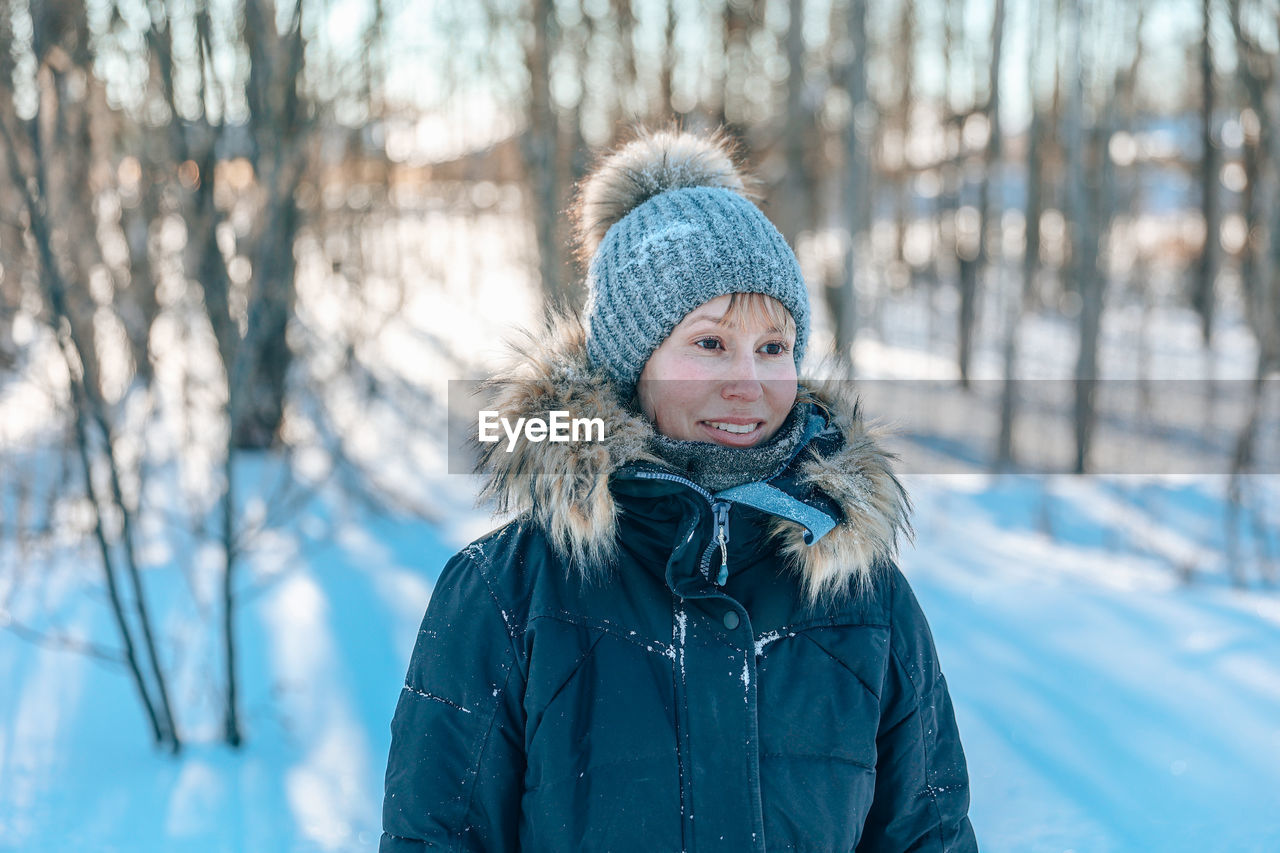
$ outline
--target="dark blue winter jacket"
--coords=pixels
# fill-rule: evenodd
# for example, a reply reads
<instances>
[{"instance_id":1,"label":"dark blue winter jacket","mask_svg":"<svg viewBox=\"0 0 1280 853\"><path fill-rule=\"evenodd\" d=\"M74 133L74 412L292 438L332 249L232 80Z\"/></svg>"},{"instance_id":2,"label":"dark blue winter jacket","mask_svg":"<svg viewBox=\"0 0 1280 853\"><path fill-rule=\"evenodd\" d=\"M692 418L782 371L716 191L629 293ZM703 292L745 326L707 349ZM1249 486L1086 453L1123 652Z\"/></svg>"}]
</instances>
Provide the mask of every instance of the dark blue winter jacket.
<instances>
[{"instance_id":1,"label":"dark blue winter jacket","mask_svg":"<svg viewBox=\"0 0 1280 853\"><path fill-rule=\"evenodd\" d=\"M579 334L568 333L553 348L532 356L525 373L497 382L501 409L511 417L563 410L607 420L606 441L592 445L523 444L510 453L490 446L484 461L488 491L508 508L524 510L514 521L463 549L442 571L430 601L394 718L386 784L382 853L434 850L537 851L977 851L968 813L968 774L947 688L924 615L892 558L896 537L906 526L907 499L852 401L820 388L802 387L801 396L816 412L801 452L769 482L711 496L646 453L650 425L618 404L606 379L586 366Z\"/></svg>"}]
</instances>

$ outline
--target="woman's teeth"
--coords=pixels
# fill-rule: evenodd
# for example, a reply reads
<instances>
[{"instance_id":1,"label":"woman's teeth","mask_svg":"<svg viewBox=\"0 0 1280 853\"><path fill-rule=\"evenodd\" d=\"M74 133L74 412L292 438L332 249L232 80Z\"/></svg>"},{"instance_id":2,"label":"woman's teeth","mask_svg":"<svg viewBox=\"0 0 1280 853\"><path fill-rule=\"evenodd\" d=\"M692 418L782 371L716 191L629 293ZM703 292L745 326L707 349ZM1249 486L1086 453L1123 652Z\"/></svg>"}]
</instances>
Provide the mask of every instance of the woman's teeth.
<instances>
[{"instance_id":1,"label":"woman's teeth","mask_svg":"<svg viewBox=\"0 0 1280 853\"><path fill-rule=\"evenodd\" d=\"M746 434L752 432L757 428L758 424L743 425L713 422L709 424L717 429L735 434Z\"/></svg>"}]
</instances>

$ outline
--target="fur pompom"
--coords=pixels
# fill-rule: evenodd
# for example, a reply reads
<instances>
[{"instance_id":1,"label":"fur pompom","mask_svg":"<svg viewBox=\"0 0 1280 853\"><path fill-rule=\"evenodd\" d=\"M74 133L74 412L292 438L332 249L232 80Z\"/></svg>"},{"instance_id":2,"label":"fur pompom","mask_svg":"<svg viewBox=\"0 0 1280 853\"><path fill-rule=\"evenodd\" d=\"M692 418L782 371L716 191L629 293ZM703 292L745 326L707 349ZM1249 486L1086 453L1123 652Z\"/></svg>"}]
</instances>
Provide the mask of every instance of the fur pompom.
<instances>
[{"instance_id":1,"label":"fur pompom","mask_svg":"<svg viewBox=\"0 0 1280 853\"><path fill-rule=\"evenodd\" d=\"M748 178L735 163L734 142L722 129L708 136L675 130L654 131L643 131L634 139L605 158L580 184L574 211L575 241L584 265L588 264L609 228L646 200L668 190L690 187L722 187L750 197L747 186Z\"/></svg>"}]
</instances>

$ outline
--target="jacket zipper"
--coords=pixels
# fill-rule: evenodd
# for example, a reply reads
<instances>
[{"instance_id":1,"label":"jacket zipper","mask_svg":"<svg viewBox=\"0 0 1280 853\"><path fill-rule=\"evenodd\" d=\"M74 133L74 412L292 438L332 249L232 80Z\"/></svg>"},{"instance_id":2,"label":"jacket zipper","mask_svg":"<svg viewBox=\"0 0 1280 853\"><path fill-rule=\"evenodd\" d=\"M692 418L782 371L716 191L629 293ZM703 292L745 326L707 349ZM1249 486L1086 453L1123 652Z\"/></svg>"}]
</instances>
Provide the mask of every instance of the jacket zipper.
<instances>
[{"instance_id":1,"label":"jacket zipper","mask_svg":"<svg viewBox=\"0 0 1280 853\"><path fill-rule=\"evenodd\" d=\"M730 502L718 500L709 492L689 479L665 472L638 470L632 475L640 479L663 480L680 483L691 488L702 496L709 504L713 513L714 527L712 540L703 553L700 564L700 570L704 577L721 587L727 582L728 572L727 544L729 540L729 518ZM721 564L717 575L713 580L710 573L711 558L717 546L721 553Z\"/></svg>"},{"instance_id":2,"label":"jacket zipper","mask_svg":"<svg viewBox=\"0 0 1280 853\"><path fill-rule=\"evenodd\" d=\"M727 544L729 537L728 517L730 502L718 501L712 504L715 522L715 541L719 544L721 552L721 566L715 584L722 587L727 581L728 574L727 551Z\"/></svg>"}]
</instances>

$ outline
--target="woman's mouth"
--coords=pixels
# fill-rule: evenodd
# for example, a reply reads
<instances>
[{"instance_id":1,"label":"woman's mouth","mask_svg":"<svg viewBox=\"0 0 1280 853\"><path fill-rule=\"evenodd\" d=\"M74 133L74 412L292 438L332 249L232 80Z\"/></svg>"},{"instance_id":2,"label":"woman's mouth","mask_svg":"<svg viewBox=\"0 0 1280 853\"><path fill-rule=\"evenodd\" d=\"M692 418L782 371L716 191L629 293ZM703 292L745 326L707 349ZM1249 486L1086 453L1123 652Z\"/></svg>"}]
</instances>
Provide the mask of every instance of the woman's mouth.
<instances>
[{"instance_id":1,"label":"woman's mouth","mask_svg":"<svg viewBox=\"0 0 1280 853\"><path fill-rule=\"evenodd\" d=\"M742 422L736 421L702 421L698 424L709 434L712 440L718 443L735 446L749 446L757 441L762 431L763 422L759 421Z\"/></svg>"},{"instance_id":2,"label":"woman's mouth","mask_svg":"<svg viewBox=\"0 0 1280 853\"><path fill-rule=\"evenodd\" d=\"M710 425L717 429L736 434L746 434L755 430L759 424L735 424L720 422L710 422Z\"/></svg>"}]
</instances>

